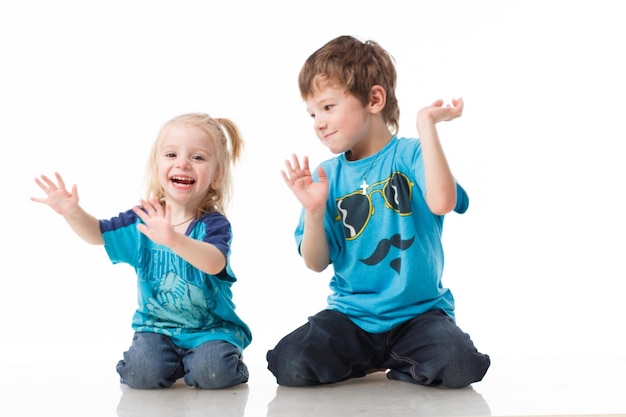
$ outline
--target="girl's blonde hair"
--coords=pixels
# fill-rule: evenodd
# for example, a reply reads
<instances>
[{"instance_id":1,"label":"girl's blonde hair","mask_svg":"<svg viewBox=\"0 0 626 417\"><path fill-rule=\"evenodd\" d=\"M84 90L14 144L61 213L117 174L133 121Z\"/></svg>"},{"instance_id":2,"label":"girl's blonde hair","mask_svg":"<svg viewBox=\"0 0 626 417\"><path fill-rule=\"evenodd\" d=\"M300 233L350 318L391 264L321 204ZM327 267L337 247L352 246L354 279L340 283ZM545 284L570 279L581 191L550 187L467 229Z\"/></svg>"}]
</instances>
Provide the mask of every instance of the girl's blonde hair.
<instances>
[{"instance_id":1,"label":"girl's blonde hair","mask_svg":"<svg viewBox=\"0 0 626 417\"><path fill-rule=\"evenodd\" d=\"M240 157L243 147L243 141L238 128L234 122L226 118L214 118L204 113L187 113L175 117L164 124L152 146L147 165L146 174L146 195L147 201L157 198L164 206L165 196L164 191L159 182L157 170L157 162L162 141L167 135L173 126L183 124L196 127L204 131L209 139L212 152L210 156L213 167L213 180L205 196L197 208L197 218L206 213L216 211L225 214L225 208L230 200L232 183L231 178L231 163L234 164Z\"/></svg>"}]
</instances>

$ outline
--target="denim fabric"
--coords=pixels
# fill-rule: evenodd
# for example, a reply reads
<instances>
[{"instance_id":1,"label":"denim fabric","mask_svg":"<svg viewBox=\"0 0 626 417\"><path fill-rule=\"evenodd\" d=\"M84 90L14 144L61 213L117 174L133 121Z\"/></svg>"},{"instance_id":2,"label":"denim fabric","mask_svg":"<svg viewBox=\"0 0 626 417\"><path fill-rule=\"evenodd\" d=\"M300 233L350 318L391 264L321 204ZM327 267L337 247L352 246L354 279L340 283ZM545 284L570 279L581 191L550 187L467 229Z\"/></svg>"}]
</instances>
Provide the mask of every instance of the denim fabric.
<instances>
[{"instance_id":1,"label":"denim fabric","mask_svg":"<svg viewBox=\"0 0 626 417\"><path fill-rule=\"evenodd\" d=\"M333 383L364 376L373 370L389 370L386 376L390 379L406 381L421 385L458 388L467 386L482 379L490 365L490 356L478 352L467 334L463 332L447 314L439 310L429 311L387 332L375 334L365 332L343 314L337 311L325 310L309 318L308 322L283 338L274 349L267 352L268 369L275 375L278 384L289 386L307 386Z\"/></svg>"},{"instance_id":2,"label":"denim fabric","mask_svg":"<svg viewBox=\"0 0 626 417\"><path fill-rule=\"evenodd\" d=\"M121 383L137 389L149 389L170 387L178 378L183 378L185 383L190 386L207 389L218 389L232 386L247 382L249 376L247 367L243 362L239 350L233 345L224 341L212 341L206 342L196 348L188 349L181 348L172 343L168 337L155 333L135 332L130 349L124 353L124 358L117 363L117 371L121 378Z\"/></svg>"}]
</instances>

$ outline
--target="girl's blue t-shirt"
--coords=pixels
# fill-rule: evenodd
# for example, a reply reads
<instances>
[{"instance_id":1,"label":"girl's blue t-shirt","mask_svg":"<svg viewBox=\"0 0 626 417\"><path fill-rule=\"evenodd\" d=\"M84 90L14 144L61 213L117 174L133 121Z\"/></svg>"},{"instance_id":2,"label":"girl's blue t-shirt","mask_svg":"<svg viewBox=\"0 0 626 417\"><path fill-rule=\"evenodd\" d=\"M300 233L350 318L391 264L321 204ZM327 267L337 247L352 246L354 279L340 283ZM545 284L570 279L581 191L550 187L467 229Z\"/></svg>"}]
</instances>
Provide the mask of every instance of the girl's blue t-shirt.
<instances>
[{"instance_id":1,"label":"girl's blue t-shirt","mask_svg":"<svg viewBox=\"0 0 626 417\"><path fill-rule=\"evenodd\" d=\"M225 269L217 275L204 273L164 246L156 244L140 232L136 225L142 221L131 209L107 220L100 220L100 226L108 256L113 263L127 263L135 269L137 277L138 307L133 315L132 326L136 332L153 332L168 336L178 346L189 349L208 341L223 340L237 346L241 351L251 343L251 329L236 315L230 286L237 280L231 269L229 259L232 236L230 223L224 215L216 212L206 214L189 225L186 236L214 245L223 253L227 260Z\"/></svg>"},{"instance_id":2,"label":"girl's blue t-shirt","mask_svg":"<svg viewBox=\"0 0 626 417\"><path fill-rule=\"evenodd\" d=\"M331 294L327 297L328 308L344 313L358 326L371 333L385 332L429 310L441 309L454 319L454 300L451 291L442 285L444 258L441 240L444 217L430 212L425 200L425 184L423 158L419 139L394 137L379 153L358 161L348 161L344 153L322 163L329 182L329 196L326 209L325 226L331 263L334 270L330 283ZM469 200L463 188L457 184L457 204L454 211L462 214L467 209ZM304 211L295 232L297 247L301 244L304 225ZM361 188L364 176L367 184L365 192Z\"/></svg>"}]
</instances>

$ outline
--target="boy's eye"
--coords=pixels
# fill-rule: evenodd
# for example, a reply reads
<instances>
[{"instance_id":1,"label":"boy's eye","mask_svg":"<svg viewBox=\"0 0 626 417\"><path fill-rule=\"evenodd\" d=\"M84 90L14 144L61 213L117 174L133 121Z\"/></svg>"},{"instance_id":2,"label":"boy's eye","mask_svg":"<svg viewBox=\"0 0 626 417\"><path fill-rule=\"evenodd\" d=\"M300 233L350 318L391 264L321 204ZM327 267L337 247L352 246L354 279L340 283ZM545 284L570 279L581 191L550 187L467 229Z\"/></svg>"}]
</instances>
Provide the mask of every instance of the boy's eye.
<instances>
[{"instance_id":1,"label":"boy's eye","mask_svg":"<svg viewBox=\"0 0 626 417\"><path fill-rule=\"evenodd\" d=\"M329 104L330 105L325 105L324 108L325 111L327 111L331 109L332 109L333 105Z\"/></svg>"}]
</instances>

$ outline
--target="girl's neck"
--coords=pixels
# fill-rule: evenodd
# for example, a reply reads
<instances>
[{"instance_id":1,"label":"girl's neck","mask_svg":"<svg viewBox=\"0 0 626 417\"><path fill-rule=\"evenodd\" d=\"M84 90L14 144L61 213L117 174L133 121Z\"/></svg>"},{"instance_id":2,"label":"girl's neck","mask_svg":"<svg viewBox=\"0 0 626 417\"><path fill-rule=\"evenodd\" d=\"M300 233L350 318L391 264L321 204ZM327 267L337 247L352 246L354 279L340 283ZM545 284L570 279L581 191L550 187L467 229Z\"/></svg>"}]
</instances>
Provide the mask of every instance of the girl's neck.
<instances>
[{"instance_id":1,"label":"girl's neck","mask_svg":"<svg viewBox=\"0 0 626 417\"><path fill-rule=\"evenodd\" d=\"M183 219L184 220L176 221L172 221L171 224L173 228L174 228L185 225L191 222L196 216L194 215L191 216Z\"/></svg>"},{"instance_id":2,"label":"girl's neck","mask_svg":"<svg viewBox=\"0 0 626 417\"><path fill-rule=\"evenodd\" d=\"M170 222L173 227L175 227L179 225L183 225L188 223L196 217L197 213L196 207L191 208L186 205L175 202L169 201L165 201L169 205L170 213Z\"/></svg>"}]
</instances>

